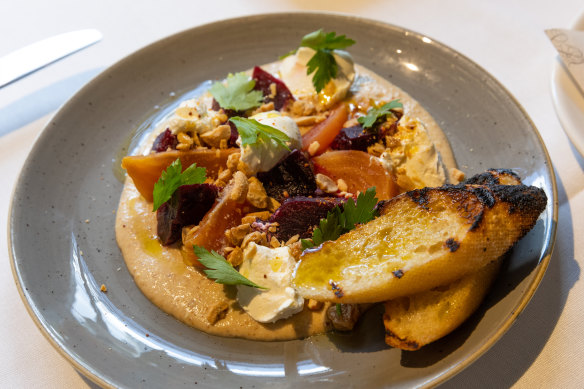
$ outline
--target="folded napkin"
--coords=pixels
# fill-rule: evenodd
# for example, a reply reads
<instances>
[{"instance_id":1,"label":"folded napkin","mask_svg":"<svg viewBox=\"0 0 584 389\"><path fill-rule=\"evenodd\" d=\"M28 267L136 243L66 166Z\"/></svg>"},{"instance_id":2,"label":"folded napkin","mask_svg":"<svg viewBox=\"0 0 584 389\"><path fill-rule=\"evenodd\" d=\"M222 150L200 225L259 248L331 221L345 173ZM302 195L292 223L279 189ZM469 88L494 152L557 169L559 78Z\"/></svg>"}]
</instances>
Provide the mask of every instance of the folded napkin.
<instances>
[{"instance_id":1,"label":"folded napkin","mask_svg":"<svg viewBox=\"0 0 584 389\"><path fill-rule=\"evenodd\" d=\"M547 29L545 32L558 52L564 64L578 85L582 93L584 94L584 31L580 31L565 29Z\"/></svg>"}]
</instances>

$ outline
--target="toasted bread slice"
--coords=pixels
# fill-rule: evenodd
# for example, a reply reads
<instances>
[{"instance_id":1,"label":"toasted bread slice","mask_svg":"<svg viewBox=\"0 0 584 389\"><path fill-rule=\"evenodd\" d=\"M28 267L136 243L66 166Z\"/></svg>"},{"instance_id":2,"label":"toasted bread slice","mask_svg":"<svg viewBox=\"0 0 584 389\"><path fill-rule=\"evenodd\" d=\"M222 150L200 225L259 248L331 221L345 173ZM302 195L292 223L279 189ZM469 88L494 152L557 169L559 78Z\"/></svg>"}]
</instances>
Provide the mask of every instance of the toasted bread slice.
<instances>
[{"instance_id":1,"label":"toasted bread slice","mask_svg":"<svg viewBox=\"0 0 584 389\"><path fill-rule=\"evenodd\" d=\"M405 350L413 351L446 335L455 329L467 319L478 307L487 293L500 268L500 259L450 284L410 296L403 297L385 302L384 324L386 332L385 340L388 345ZM497 185L501 184L510 185L520 185L521 181L515 173L509 170L501 169L492 169L474 176L465 181L466 184Z\"/></svg>"},{"instance_id":2,"label":"toasted bread slice","mask_svg":"<svg viewBox=\"0 0 584 389\"><path fill-rule=\"evenodd\" d=\"M405 350L413 351L450 333L466 320L479 306L487 293L500 268L500 259L487 265L476 272L466 276L446 286L436 288L410 296L406 296L385 302L385 313L383 317L385 329L385 340L388 345Z\"/></svg>"},{"instance_id":3,"label":"toasted bread slice","mask_svg":"<svg viewBox=\"0 0 584 389\"><path fill-rule=\"evenodd\" d=\"M357 303L380 302L414 294L450 283L480 269L498 258L533 227L540 213L545 209L547 198L544 191L538 187L519 185L459 185L423 189L407 192L390 200L381 206L380 217L343 235L335 241L326 242L317 248L305 251L301 257L293 279L294 287L306 298L343 303Z\"/></svg>"}]
</instances>

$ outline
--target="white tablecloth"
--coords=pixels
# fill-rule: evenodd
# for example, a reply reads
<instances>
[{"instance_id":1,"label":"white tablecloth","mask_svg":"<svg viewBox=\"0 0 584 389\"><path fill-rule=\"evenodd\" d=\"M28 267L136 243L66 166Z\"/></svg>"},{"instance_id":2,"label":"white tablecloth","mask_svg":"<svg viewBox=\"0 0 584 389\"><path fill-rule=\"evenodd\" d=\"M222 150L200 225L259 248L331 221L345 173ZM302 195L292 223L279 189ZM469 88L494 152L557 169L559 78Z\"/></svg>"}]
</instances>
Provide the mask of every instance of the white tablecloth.
<instances>
[{"instance_id":1,"label":"white tablecloth","mask_svg":"<svg viewBox=\"0 0 584 389\"><path fill-rule=\"evenodd\" d=\"M563 131L554 110L550 90L550 77L557 55L543 31L547 28L570 26L584 10L584 3L578 0L559 0L552 2L525 0L508 1L426 0L402 1L362 0L281 0L214 1L200 2L189 0L132 2L116 0L85 2L77 0L5 0L0 3L0 56L25 45L55 34L83 28L97 28L105 35L101 42L10 85L0 89L0 255L0 386L18 388L30 387L61 388L90 386L46 340L30 318L18 294L10 268L5 230L11 191L33 141L53 113L89 79L122 57L151 42L184 29L221 19L257 13L306 10L326 10L361 16L399 25L425 34L459 51L482 66L496 78L516 97L538 128L549 151L557 174L560 206L556 246L547 274L533 299L508 333L491 349L470 367L444 385L448 387L582 387L584 383L584 326L584 283L579 279L584 258L584 159L570 143ZM60 84L59 93L47 94L45 87Z\"/></svg>"}]
</instances>

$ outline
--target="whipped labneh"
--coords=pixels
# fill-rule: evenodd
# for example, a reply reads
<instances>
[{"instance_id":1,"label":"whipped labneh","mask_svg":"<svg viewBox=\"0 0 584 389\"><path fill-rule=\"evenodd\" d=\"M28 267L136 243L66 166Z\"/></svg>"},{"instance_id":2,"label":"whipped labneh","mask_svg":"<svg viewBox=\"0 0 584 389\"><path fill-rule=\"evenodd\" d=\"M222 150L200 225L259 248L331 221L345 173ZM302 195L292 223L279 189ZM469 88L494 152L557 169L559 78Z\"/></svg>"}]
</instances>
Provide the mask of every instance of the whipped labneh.
<instances>
[{"instance_id":1,"label":"whipped labneh","mask_svg":"<svg viewBox=\"0 0 584 389\"><path fill-rule=\"evenodd\" d=\"M392 135L393 143L381 154L380 160L385 169L395 175L398 185L406 191L426 187L435 187L443 185L446 179L445 172L439 154L431 140L423 123L417 119L404 115L400 120L396 133Z\"/></svg>"},{"instance_id":2,"label":"whipped labneh","mask_svg":"<svg viewBox=\"0 0 584 389\"><path fill-rule=\"evenodd\" d=\"M165 124L175 135L181 132L193 131L198 134L202 134L210 131L214 129L225 121L226 117L224 113L212 110L212 96L207 93L197 99L190 99L182 102L173 114Z\"/></svg>"},{"instance_id":3,"label":"whipped labneh","mask_svg":"<svg viewBox=\"0 0 584 389\"><path fill-rule=\"evenodd\" d=\"M269 170L277 164L290 151L273 141L265 143L260 140L254 144L242 146L241 136L235 141L241 148L241 155L240 159L245 165L246 172L250 174L254 174L258 172L264 172ZM285 133L289 138L287 145L290 150L301 148L302 144L301 135L298 126L294 120L290 117L281 115L279 111L270 111L257 114L250 117L262 124L270 126Z\"/></svg>"},{"instance_id":4,"label":"whipped labneh","mask_svg":"<svg viewBox=\"0 0 584 389\"><path fill-rule=\"evenodd\" d=\"M242 285L237 285L237 300L240 306L255 320L262 323L268 323L287 318L303 310L304 300L291 285L291 280L296 262L287 246L272 248L257 245L252 242L246 248L244 252L244 258L239 270L243 276L266 289L260 289Z\"/></svg>"},{"instance_id":5,"label":"whipped labneh","mask_svg":"<svg viewBox=\"0 0 584 389\"><path fill-rule=\"evenodd\" d=\"M330 81L320 93L317 93L313 85L312 80L314 73L307 74L307 64L315 53L315 50L307 47L300 47L295 54L287 57L282 61L279 69L280 77L296 98L302 98L314 96L318 96L316 103L323 109L329 109L345 98L355 78L355 69L353 60L351 56L348 52L341 50L333 50L333 56L338 66L337 76Z\"/></svg>"}]
</instances>

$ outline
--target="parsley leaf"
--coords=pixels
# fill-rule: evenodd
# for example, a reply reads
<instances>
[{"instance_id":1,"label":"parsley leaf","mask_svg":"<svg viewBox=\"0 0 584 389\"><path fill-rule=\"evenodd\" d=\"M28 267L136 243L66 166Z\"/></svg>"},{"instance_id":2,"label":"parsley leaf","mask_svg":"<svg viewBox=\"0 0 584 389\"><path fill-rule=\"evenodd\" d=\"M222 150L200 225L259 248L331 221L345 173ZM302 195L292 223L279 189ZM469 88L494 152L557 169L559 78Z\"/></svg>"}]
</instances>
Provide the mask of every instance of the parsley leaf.
<instances>
[{"instance_id":1,"label":"parsley leaf","mask_svg":"<svg viewBox=\"0 0 584 389\"><path fill-rule=\"evenodd\" d=\"M327 217L320 220L319 227L313 231L312 240L308 239L302 239L302 248L305 249L317 246L328 240L335 240L345 233L355 228L356 225L366 223L377 217L375 207L379 199L375 198L376 192L375 186L367 189L365 193L360 193L355 204L354 199L349 199L345 204L341 212L341 207L337 206L327 213Z\"/></svg>"},{"instance_id":2,"label":"parsley leaf","mask_svg":"<svg viewBox=\"0 0 584 389\"><path fill-rule=\"evenodd\" d=\"M209 91L222 108L227 109L231 109L237 111L243 111L260 106L263 101L263 93L258 90L253 90L256 81L252 79L246 74L242 72L234 75L230 74L227 78L226 83L218 82L212 85Z\"/></svg>"},{"instance_id":3,"label":"parsley leaf","mask_svg":"<svg viewBox=\"0 0 584 389\"><path fill-rule=\"evenodd\" d=\"M213 250L210 252L204 248L193 244L194 251L200 263L204 265L207 269L203 270L210 279L214 279L216 283L231 285L244 285L262 289L266 289L266 288L259 286L242 275L222 256Z\"/></svg>"},{"instance_id":4,"label":"parsley leaf","mask_svg":"<svg viewBox=\"0 0 584 389\"><path fill-rule=\"evenodd\" d=\"M233 117L228 119L235 124L241 138L242 146L256 144L258 140L268 145L272 141L288 150L291 150L285 142L289 141L291 139L285 133L273 127L261 123L254 119L249 119L241 117Z\"/></svg>"},{"instance_id":5,"label":"parsley leaf","mask_svg":"<svg viewBox=\"0 0 584 389\"><path fill-rule=\"evenodd\" d=\"M398 108L403 108L403 104L397 99L389 102L380 107L373 107L369 109L366 116L359 117L357 120L362 125L364 129L368 128L373 127L376 122L380 119L392 113L391 110Z\"/></svg>"},{"instance_id":6,"label":"parsley leaf","mask_svg":"<svg viewBox=\"0 0 584 389\"><path fill-rule=\"evenodd\" d=\"M333 55L332 51L336 49L343 49L354 44L354 40L348 38L344 35L337 36L335 32L325 33L321 28L304 36L299 47L308 47L316 51L307 64L307 76L313 73L312 81L317 93L321 91L331 79L335 78L337 74L338 65ZM295 53L295 50L279 58L281 59L287 56Z\"/></svg>"},{"instance_id":7,"label":"parsley leaf","mask_svg":"<svg viewBox=\"0 0 584 389\"><path fill-rule=\"evenodd\" d=\"M315 50L322 50L326 49L330 50L339 49L343 49L356 43L354 40L348 38L344 35L336 36L335 32L324 33L323 29L319 29L304 36L301 42L301 47L309 47Z\"/></svg>"},{"instance_id":8,"label":"parsley leaf","mask_svg":"<svg viewBox=\"0 0 584 389\"><path fill-rule=\"evenodd\" d=\"M154 186L153 193L153 212L157 210L162 204L169 200L178 188L183 185L200 184L204 182L206 178L206 169L203 167L198 167L194 164L190 166L181 173L182 169L182 165L180 159L176 159L165 171L163 171L160 177Z\"/></svg>"}]
</instances>

